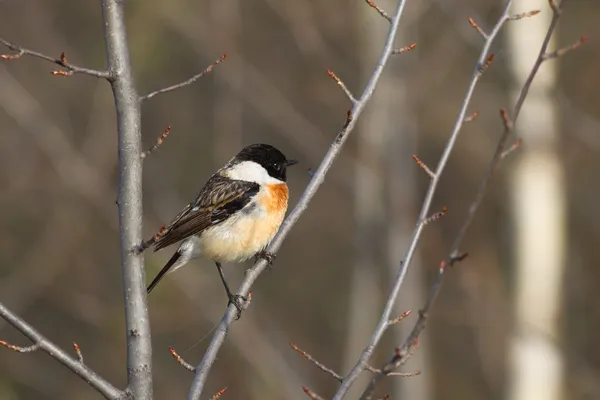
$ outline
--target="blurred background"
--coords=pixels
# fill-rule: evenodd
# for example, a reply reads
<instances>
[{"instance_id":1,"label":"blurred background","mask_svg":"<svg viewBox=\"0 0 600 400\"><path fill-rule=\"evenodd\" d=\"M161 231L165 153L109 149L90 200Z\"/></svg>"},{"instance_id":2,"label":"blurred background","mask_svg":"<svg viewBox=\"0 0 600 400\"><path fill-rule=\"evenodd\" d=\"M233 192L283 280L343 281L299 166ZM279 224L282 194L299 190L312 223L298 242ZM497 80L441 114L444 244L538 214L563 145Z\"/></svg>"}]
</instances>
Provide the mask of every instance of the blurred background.
<instances>
[{"instance_id":1,"label":"blurred background","mask_svg":"<svg viewBox=\"0 0 600 400\"><path fill-rule=\"evenodd\" d=\"M596 343L600 328L600 246L600 185L600 101L599 2L591 0L569 0L550 49L567 46L586 34L591 43L562 58L544 64L516 127L525 144L504 161L461 248L471 256L450 271L414 357L401 370L423 372L415 378L387 378L375 394L396 399L600 399L600 351ZM406 249L429 179L412 161L413 152L434 169L453 125L483 41L466 20L470 16L489 32L505 2L498 0L409 0L396 42L398 48L417 42L416 50L391 59L376 93L323 186L286 241L271 272L262 275L255 287L251 306L234 325L210 374L206 396L227 386L226 399L305 399L302 384L328 398L335 392L338 383L288 347L291 341L337 371L347 374L370 337ZM172 135L144 164L144 236L150 237L191 199L213 171L248 143L269 142L302 163L288 171L293 207L345 119L350 103L325 71L331 68L358 97L380 53L389 24L363 1L226 0L169 2L153 0L126 3L129 41L137 87L142 94L187 79L227 52L227 61L193 85L143 102L143 147L150 147L168 124ZM0 300L65 350L77 341L88 365L120 388L126 386L125 343L116 200L117 166L115 111L109 84L89 76L56 77L49 74L55 66L31 57L0 64ZM376 367L386 361L411 329L425 295L462 222L503 128L497 110L512 107L519 87L536 54L551 13L545 0L515 2L515 12L542 9L537 17L508 23L493 48L496 58L478 86L468 113L479 111L479 118L464 127L435 197L433 212L447 205L450 213L427 227L397 304L397 314L412 308L414 314L386 334L372 361ZM154 350L155 399L185 398L193 376L170 357L171 345L191 364L198 363L227 304L214 264L201 260L164 280L149 299ZM0 37L57 58L64 51L71 63L102 69L105 63L101 13L98 1L32 0L0 0ZM19 354L0 348L0 399L98 399L100 395L44 353ZM172 253L171 248L145 257L149 281ZM16 344L28 345L27 339L0 320L0 338ZM237 288L247 266L226 265L227 277ZM395 1L381 0L377 4L393 14Z\"/></svg>"}]
</instances>

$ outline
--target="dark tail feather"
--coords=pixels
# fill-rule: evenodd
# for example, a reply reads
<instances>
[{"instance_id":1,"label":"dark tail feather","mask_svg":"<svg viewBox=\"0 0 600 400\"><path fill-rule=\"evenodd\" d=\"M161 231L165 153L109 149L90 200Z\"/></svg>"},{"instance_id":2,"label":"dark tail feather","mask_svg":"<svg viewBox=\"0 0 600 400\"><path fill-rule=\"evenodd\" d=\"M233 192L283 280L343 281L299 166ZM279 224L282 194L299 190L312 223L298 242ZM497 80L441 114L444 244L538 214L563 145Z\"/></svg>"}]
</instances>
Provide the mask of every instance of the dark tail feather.
<instances>
[{"instance_id":1,"label":"dark tail feather","mask_svg":"<svg viewBox=\"0 0 600 400\"><path fill-rule=\"evenodd\" d=\"M148 287L147 290L148 295L152 290L177 261L181 256L181 254L178 250L176 253L174 253L167 263L161 270Z\"/></svg>"}]
</instances>

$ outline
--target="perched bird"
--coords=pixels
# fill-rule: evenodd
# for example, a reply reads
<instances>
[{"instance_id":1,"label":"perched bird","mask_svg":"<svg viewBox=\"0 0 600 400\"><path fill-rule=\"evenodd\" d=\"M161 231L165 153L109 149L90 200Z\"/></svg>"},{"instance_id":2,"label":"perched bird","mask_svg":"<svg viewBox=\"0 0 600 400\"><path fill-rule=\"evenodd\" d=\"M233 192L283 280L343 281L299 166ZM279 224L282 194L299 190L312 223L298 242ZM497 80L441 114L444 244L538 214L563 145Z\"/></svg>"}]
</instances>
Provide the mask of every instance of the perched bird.
<instances>
[{"instance_id":1,"label":"perched bird","mask_svg":"<svg viewBox=\"0 0 600 400\"><path fill-rule=\"evenodd\" d=\"M265 258L271 263L273 256L263 251L279 229L288 208L288 188L286 182L286 168L297 163L297 160L288 160L281 151L270 145L264 144L253 144L244 148L208 180L192 202L185 207L171 222L152 238L141 245L140 252L153 245L155 251L181 241L177 250L147 288L148 294L168 272L177 270L193 259L202 256L214 261L230 301L241 311L241 300L246 301L244 297L231 294L220 263L229 262L242 262L254 256Z\"/></svg>"}]
</instances>

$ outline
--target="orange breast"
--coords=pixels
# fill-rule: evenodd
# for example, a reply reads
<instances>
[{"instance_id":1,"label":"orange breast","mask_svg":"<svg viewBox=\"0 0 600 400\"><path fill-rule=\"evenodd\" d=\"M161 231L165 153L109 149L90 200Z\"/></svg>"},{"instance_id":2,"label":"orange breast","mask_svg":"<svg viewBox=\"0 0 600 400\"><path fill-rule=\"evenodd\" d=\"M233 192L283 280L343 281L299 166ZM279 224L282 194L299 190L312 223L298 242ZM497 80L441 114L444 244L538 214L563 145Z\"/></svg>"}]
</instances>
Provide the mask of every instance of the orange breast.
<instances>
[{"instance_id":1,"label":"orange breast","mask_svg":"<svg viewBox=\"0 0 600 400\"><path fill-rule=\"evenodd\" d=\"M286 184L267 184L268 194L265 198L264 207L271 213L279 213L282 209L284 214L287 209L288 201L288 195L289 197L288 189Z\"/></svg>"}]
</instances>

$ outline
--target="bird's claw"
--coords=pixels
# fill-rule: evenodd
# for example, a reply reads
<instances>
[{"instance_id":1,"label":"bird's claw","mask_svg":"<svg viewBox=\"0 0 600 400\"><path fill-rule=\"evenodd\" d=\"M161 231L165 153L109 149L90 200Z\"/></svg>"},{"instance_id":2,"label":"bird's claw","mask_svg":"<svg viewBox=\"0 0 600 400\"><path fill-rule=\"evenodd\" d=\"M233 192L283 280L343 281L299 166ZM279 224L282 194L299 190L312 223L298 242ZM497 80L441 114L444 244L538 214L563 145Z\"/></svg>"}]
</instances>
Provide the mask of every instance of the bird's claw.
<instances>
[{"instance_id":1,"label":"bird's claw","mask_svg":"<svg viewBox=\"0 0 600 400\"><path fill-rule=\"evenodd\" d=\"M237 311L236 321L237 320L239 320L241 316L242 311L246 308L246 303L249 299L245 296L244 296L237 294L233 295L231 293L229 296L229 301L228 305L232 304L236 307Z\"/></svg>"},{"instance_id":2,"label":"bird's claw","mask_svg":"<svg viewBox=\"0 0 600 400\"><path fill-rule=\"evenodd\" d=\"M267 261L267 267L271 270L273 262L276 258L276 254L265 251L259 251L255 256L255 261L256 263L259 259L263 259Z\"/></svg>"}]
</instances>

